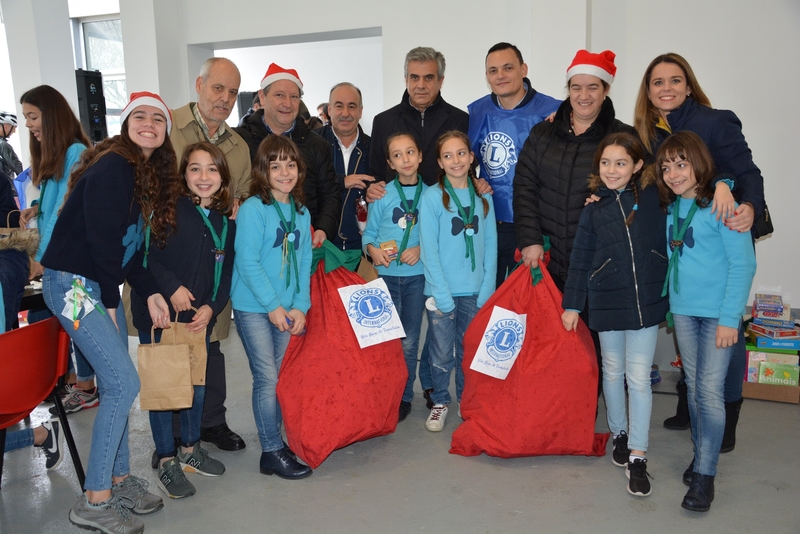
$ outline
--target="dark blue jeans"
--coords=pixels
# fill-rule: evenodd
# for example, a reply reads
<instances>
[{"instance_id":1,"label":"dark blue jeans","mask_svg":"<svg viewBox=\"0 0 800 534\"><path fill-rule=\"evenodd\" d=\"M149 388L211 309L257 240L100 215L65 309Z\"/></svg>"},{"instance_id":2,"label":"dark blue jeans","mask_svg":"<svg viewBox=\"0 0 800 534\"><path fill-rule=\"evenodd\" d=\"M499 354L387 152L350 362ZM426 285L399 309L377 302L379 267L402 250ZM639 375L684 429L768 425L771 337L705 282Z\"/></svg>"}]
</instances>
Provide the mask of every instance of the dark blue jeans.
<instances>
[{"instance_id":1,"label":"dark blue jeans","mask_svg":"<svg viewBox=\"0 0 800 534\"><path fill-rule=\"evenodd\" d=\"M0 250L0 284L3 288L3 305L5 313L5 320L4 331L10 331L15 323L20 307L25 287L28 283L29 267L29 259L26 252L12 249Z\"/></svg>"},{"instance_id":2,"label":"dark blue jeans","mask_svg":"<svg viewBox=\"0 0 800 534\"><path fill-rule=\"evenodd\" d=\"M403 351L408 371L408 380L402 398L406 402L411 402L413 398L413 387L417 373L417 359L422 319L425 307L426 298L423 293L425 282L424 275L402 277L394 276L381 276L386 284L393 302L396 308L406 335L402 340ZM428 359L423 359L420 363L420 375L423 376L423 367L426 367L427 375L430 375L430 365Z\"/></svg>"},{"instance_id":3,"label":"dark blue jeans","mask_svg":"<svg viewBox=\"0 0 800 534\"><path fill-rule=\"evenodd\" d=\"M191 408L179 410L181 437L181 444L185 447L191 447L200 440L200 429L205 396L205 386L195 385L193 401ZM177 452L173 435L172 421L173 411L149 411L150 425L159 459L176 457ZM140 344L147 344L151 343L150 331L139 330L139 336ZM160 342L163 330L157 329L155 333L155 343ZM207 351L209 337L207 335L206 342Z\"/></svg>"}]
</instances>

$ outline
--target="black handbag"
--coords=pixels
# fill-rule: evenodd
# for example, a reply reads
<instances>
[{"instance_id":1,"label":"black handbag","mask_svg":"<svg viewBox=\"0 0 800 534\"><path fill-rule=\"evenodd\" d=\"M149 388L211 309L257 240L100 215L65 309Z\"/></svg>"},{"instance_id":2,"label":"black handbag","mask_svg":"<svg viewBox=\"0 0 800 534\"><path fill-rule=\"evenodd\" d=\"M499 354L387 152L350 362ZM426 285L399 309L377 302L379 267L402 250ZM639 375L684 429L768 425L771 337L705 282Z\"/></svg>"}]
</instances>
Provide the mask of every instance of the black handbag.
<instances>
[{"instance_id":1,"label":"black handbag","mask_svg":"<svg viewBox=\"0 0 800 534\"><path fill-rule=\"evenodd\" d=\"M765 203L764 209L760 217L754 221L752 231L755 239L765 236L774 232L774 228L771 216L768 208Z\"/></svg>"}]
</instances>

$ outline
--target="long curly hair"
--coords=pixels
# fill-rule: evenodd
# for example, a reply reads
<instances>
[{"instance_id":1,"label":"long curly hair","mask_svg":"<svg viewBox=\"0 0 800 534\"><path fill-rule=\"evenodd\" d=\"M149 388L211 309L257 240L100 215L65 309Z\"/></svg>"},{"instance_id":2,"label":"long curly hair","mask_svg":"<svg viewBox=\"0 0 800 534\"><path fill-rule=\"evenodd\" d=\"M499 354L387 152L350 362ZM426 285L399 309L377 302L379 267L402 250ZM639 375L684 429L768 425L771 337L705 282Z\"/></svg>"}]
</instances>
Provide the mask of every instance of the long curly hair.
<instances>
[{"instance_id":1,"label":"long curly hair","mask_svg":"<svg viewBox=\"0 0 800 534\"><path fill-rule=\"evenodd\" d=\"M71 173L65 199L69 196L78 182L89 168L105 155L113 152L125 158L135 169L134 197L140 207L145 224L149 224L154 241L159 247L163 247L171 228L175 228L175 204L164 201L180 190L180 178L177 172L177 162L175 152L168 134L161 146L154 150L149 158L145 158L140 147L134 143L128 132L128 118L122 124L120 134L107 139L83 152L80 161Z\"/></svg>"},{"instance_id":2,"label":"long curly hair","mask_svg":"<svg viewBox=\"0 0 800 534\"><path fill-rule=\"evenodd\" d=\"M470 141L468 136L462 132L457 130L452 130L444 133L438 138L436 150L437 158L441 153L442 147L448 141L452 139L457 139L462 141L469 151ZM444 169L440 169L438 180L438 185L442 192L442 199L444 206L447 211L451 211L450 206L450 196L445 188L444 181L446 174ZM486 199L476 191L476 196L481 199L485 218L488 214L489 210L489 205ZM474 168L470 166L468 172L468 178L473 181L473 187L477 179L474 173Z\"/></svg>"},{"instance_id":3,"label":"long curly hair","mask_svg":"<svg viewBox=\"0 0 800 534\"><path fill-rule=\"evenodd\" d=\"M209 154L220 175L221 181L220 188L211 196L211 202L208 207L217 211L226 216L231 216L233 205L233 198L230 191L231 177L226 158L222 151L215 144L205 141L188 145L184 150L179 167L180 183L181 187L169 197L169 204L174 206L180 196L189 196L195 205L200 205L201 199L189 189L185 176L191 154L198 151L203 151Z\"/></svg>"},{"instance_id":4,"label":"long curly hair","mask_svg":"<svg viewBox=\"0 0 800 534\"><path fill-rule=\"evenodd\" d=\"M271 192L272 188L270 180L270 163L277 161L294 161L297 166L298 178L290 194L294 198L296 212L303 214L302 208L305 198L303 186L306 176L306 164L298 147L290 138L280 135L270 135L261 142L252 163L251 180L249 196L259 196L263 204L271 204L272 200Z\"/></svg>"},{"instance_id":5,"label":"long curly hair","mask_svg":"<svg viewBox=\"0 0 800 534\"><path fill-rule=\"evenodd\" d=\"M590 191L595 192L603 183L599 173L600 162L605 149L610 146L618 146L624 149L633 162L634 166L640 161L644 162L645 150L643 144L636 136L626 132L617 132L607 136L600 142L594 156L593 165L593 172L589 178L589 187ZM644 163L641 168L633 174L628 185L632 191L634 198L634 202L637 206L639 202L639 191L641 186L642 190L646 185L641 180L644 168ZM635 216L636 210L632 210L626 219L625 224L630 227L633 222Z\"/></svg>"},{"instance_id":6,"label":"long curly hair","mask_svg":"<svg viewBox=\"0 0 800 534\"><path fill-rule=\"evenodd\" d=\"M26 104L37 107L41 114L41 139L37 141L31 134L29 144L31 168L31 181L37 187L44 181L50 179L60 180L65 178L62 174L67 151L72 144L78 142L88 147L92 144L83 130L80 122L75 116L67 101L61 93L49 85L41 85L24 92L20 99L20 104Z\"/></svg>"}]
</instances>

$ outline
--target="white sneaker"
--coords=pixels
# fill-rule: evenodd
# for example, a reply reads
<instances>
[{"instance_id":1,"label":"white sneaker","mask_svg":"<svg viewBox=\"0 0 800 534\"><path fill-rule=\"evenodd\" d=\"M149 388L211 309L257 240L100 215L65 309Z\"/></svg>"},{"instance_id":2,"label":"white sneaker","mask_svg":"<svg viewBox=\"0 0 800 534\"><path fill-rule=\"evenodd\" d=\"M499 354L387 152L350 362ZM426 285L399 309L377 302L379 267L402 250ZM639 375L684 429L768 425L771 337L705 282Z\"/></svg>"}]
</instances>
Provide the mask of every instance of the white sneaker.
<instances>
[{"instance_id":1,"label":"white sneaker","mask_svg":"<svg viewBox=\"0 0 800 534\"><path fill-rule=\"evenodd\" d=\"M428 431L435 432L443 431L448 411L447 405L440 404L436 404L432 409L426 421L426 427Z\"/></svg>"}]
</instances>

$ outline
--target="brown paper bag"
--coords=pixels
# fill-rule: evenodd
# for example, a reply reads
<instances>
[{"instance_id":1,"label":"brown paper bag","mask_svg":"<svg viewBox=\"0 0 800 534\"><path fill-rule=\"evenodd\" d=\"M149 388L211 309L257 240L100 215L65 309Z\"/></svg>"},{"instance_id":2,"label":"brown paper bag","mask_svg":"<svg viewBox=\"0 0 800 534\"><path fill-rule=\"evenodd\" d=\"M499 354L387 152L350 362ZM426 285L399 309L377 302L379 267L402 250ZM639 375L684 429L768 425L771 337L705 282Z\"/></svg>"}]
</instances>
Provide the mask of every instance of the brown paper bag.
<instances>
[{"instance_id":1,"label":"brown paper bag","mask_svg":"<svg viewBox=\"0 0 800 534\"><path fill-rule=\"evenodd\" d=\"M162 333L162 339L160 343L140 344L138 348L138 369L141 383L140 396L140 406L142 410L164 411L191 408L193 399L193 390L190 359L189 345L185 343L175 344L175 330L171 328ZM151 328L151 340L155 339L154 328Z\"/></svg>"},{"instance_id":2,"label":"brown paper bag","mask_svg":"<svg viewBox=\"0 0 800 534\"><path fill-rule=\"evenodd\" d=\"M171 327L174 331L176 344L186 343L189 347L192 381L193 385L206 385L206 379L207 352L206 337L206 328L198 333L191 332L187 329L188 323L177 323L177 311L176 313L175 320L171 323ZM162 343L164 338L162 332ZM198 311L193 307L193 311Z\"/></svg>"},{"instance_id":3,"label":"brown paper bag","mask_svg":"<svg viewBox=\"0 0 800 534\"><path fill-rule=\"evenodd\" d=\"M360 276L367 282L373 281L378 278L378 273L376 269L372 263L362 254L362 256L356 272Z\"/></svg>"}]
</instances>

